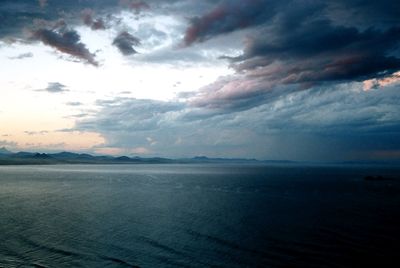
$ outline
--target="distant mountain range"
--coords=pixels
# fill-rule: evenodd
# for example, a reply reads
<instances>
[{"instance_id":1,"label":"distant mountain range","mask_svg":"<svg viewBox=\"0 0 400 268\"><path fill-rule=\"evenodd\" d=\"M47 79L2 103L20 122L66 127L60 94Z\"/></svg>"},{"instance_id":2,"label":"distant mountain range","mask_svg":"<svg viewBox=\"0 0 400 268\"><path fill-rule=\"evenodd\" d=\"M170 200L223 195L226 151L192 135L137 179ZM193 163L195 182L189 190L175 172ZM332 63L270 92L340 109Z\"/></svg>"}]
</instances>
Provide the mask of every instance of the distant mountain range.
<instances>
[{"instance_id":1,"label":"distant mountain range","mask_svg":"<svg viewBox=\"0 0 400 268\"><path fill-rule=\"evenodd\" d=\"M136 157L103 155L99 156L84 153L62 152L58 153L20 152L14 153L3 147L0 150L0 165L35 165L58 164L175 164L197 164L195 163L204 164L208 163L213 164L257 164L280 165L358 165L373 166L380 165L400 167L400 160L386 161L352 161L330 162L309 162L282 160L263 160L239 158L211 158L204 156L199 156L191 158L186 158L174 159L158 157L147 157L149 158L134 156Z\"/></svg>"},{"instance_id":2,"label":"distant mountain range","mask_svg":"<svg viewBox=\"0 0 400 268\"><path fill-rule=\"evenodd\" d=\"M83 154L69 152L51 153L44 153L20 152L14 153L4 148L0 148L0 165L22 165L33 164L31 165L40 164L151 164L174 163L261 163L265 162L254 159L218 158L209 158L204 156L200 156L192 158L173 159L157 157L148 157L150 158L121 156L116 157L107 155L98 156L82 153ZM293 163L290 161L268 161L271 163Z\"/></svg>"}]
</instances>

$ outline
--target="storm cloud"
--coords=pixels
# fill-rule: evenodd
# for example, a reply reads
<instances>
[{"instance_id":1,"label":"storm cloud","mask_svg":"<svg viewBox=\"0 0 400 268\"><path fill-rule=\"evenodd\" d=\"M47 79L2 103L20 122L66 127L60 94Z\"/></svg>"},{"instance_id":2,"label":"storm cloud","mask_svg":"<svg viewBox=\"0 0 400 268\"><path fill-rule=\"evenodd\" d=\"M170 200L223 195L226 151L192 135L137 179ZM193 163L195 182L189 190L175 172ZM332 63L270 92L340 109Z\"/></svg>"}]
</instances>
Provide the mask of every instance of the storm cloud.
<instances>
[{"instance_id":1,"label":"storm cloud","mask_svg":"<svg viewBox=\"0 0 400 268\"><path fill-rule=\"evenodd\" d=\"M258 25L271 18L274 13L274 5L273 1L259 0L252 0L244 1L235 0L231 1L224 1L207 13L199 17L195 17L191 19L191 24L187 29L184 38L185 45L190 45L196 42L202 42L218 35L232 32L236 30Z\"/></svg>"},{"instance_id":2,"label":"storm cloud","mask_svg":"<svg viewBox=\"0 0 400 268\"><path fill-rule=\"evenodd\" d=\"M199 91L195 98L190 99L193 105L213 108L230 107L234 109L250 108L261 104L268 98L274 98L276 94L286 94L286 90L307 89L323 84L332 85L354 81L361 81L390 77L400 70L400 22L392 10L399 10L399 5L394 1L385 1L381 3L374 1L338 1L333 3L322 1L300 1L294 0L283 3L276 1L251 0L247 1L221 1L201 16L192 18L182 42L187 46L208 41L217 37L221 38L239 31L247 31L242 53L237 56L221 56L230 63L237 74L222 78ZM375 9L380 13L373 15Z\"/></svg>"},{"instance_id":3,"label":"storm cloud","mask_svg":"<svg viewBox=\"0 0 400 268\"><path fill-rule=\"evenodd\" d=\"M203 42L217 36L231 33L242 29L253 28L279 28L289 30L293 28L300 27L311 21L328 20L335 25L345 24L345 26L355 26L366 29L373 26L388 27L399 24L399 17L400 7L396 0L375 1L371 0L365 1L354 0L329 2L320 0L292 0L283 2L271 0L248 0L244 1L234 0L224 0L219 2L210 9L200 16L196 16L192 18L184 36L184 44L190 45L196 42ZM272 35L265 39L273 38Z\"/></svg>"},{"instance_id":4,"label":"storm cloud","mask_svg":"<svg viewBox=\"0 0 400 268\"><path fill-rule=\"evenodd\" d=\"M125 31L123 31L117 35L113 41L113 45L115 45L123 55L129 55L136 54L137 52L134 48L134 46L136 46L140 45L140 40L136 37Z\"/></svg>"},{"instance_id":5,"label":"storm cloud","mask_svg":"<svg viewBox=\"0 0 400 268\"><path fill-rule=\"evenodd\" d=\"M58 32L53 30L43 29L39 29L33 33L33 38L40 41L44 44L50 46L63 53L69 54L74 57L85 61L86 62L95 66L98 66L98 63L95 59L95 55L88 50L85 45L80 40L80 35L76 31L72 30L67 31L63 32Z\"/></svg>"},{"instance_id":6,"label":"storm cloud","mask_svg":"<svg viewBox=\"0 0 400 268\"><path fill-rule=\"evenodd\" d=\"M259 36L248 40L243 55L232 59L235 69L239 71L258 70L249 75L268 75L269 79L276 80L281 83L300 83L319 82L337 80L360 80L390 74L400 69L400 59L396 52L400 42L400 27L393 27L383 31L370 28L362 32L353 27L333 26L327 21L316 21L288 31L267 31ZM278 72L270 72L275 63L281 67ZM265 36L273 36L273 38L262 38Z\"/></svg>"}]
</instances>

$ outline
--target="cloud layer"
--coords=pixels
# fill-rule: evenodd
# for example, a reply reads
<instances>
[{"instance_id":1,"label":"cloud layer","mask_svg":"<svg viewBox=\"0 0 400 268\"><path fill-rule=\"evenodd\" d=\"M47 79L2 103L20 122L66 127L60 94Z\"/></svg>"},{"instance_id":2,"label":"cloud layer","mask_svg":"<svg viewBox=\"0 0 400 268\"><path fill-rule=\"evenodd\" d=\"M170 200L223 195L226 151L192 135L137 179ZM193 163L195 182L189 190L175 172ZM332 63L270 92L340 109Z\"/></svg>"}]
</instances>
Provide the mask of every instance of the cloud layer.
<instances>
[{"instance_id":1,"label":"cloud layer","mask_svg":"<svg viewBox=\"0 0 400 268\"><path fill-rule=\"evenodd\" d=\"M331 85L332 89L336 84L389 77L400 70L400 20L394 16L393 10L400 11L394 0L381 3L374 1L338 1L334 4L323 1L290 1L284 4L278 1L262 0L250 0L248 1L221 1L202 15L192 19L186 31L183 42L187 47L217 38L221 38L238 31L247 31L243 52L237 56L226 55L220 58L228 60L237 73L229 77L225 77L202 89L190 101L196 106L213 108L230 107L234 109L246 109L263 103L268 99L292 89L302 90L322 85Z\"/></svg>"},{"instance_id":2,"label":"cloud layer","mask_svg":"<svg viewBox=\"0 0 400 268\"><path fill-rule=\"evenodd\" d=\"M251 157L282 159L347 159L392 158L399 155L400 145L397 138L400 130L400 119L398 114L400 71L400 6L396 0L373 1L345 0L332 1L314 0L235 0L205 1L183 0L165 1L157 0L141 1L137 0L33 1L15 1L8 0L0 2L0 38L5 46L28 44L33 47L42 44L52 48L59 55L67 56L75 61L99 67L88 69L110 79L108 97L98 97L94 87L90 113L86 103L72 99L63 102L77 114L65 116L77 121L75 127L63 131L93 132L101 134L107 142L95 148L106 151L117 148L129 148L131 152L168 156L190 156L197 155ZM175 99L162 97L168 85L157 84L158 95L151 99L139 99L126 96L135 96L145 79L156 81L177 71L195 67L215 71L219 65L231 70L227 74L207 83L185 85L179 77L171 82L176 90ZM102 64L120 60L125 77L137 77L136 89L128 82L122 86L123 75L115 82L117 70ZM8 56L14 63L36 59L40 54L25 51ZM50 82L44 91L58 93L72 89L59 82ZM138 72L137 66L155 71L150 74ZM199 71L198 81L202 81L203 72ZM45 81L62 81L48 77Z\"/></svg>"},{"instance_id":3,"label":"cloud layer","mask_svg":"<svg viewBox=\"0 0 400 268\"><path fill-rule=\"evenodd\" d=\"M122 148L145 148L154 154L167 156L173 154L186 157L191 152L214 156L224 156L224 155L282 159L305 159L310 160L316 157L320 160L357 159L367 159L379 152L387 152L400 150L400 144L396 137L400 134L398 104L400 100L397 84L365 92L361 83L353 83L335 88L321 87L303 91L289 91L256 107L242 111L211 111L206 108L200 108L177 102L166 102L121 98L99 104L101 108L95 117L80 120L77 125L78 131L99 131L108 141L106 146Z\"/></svg>"}]
</instances>

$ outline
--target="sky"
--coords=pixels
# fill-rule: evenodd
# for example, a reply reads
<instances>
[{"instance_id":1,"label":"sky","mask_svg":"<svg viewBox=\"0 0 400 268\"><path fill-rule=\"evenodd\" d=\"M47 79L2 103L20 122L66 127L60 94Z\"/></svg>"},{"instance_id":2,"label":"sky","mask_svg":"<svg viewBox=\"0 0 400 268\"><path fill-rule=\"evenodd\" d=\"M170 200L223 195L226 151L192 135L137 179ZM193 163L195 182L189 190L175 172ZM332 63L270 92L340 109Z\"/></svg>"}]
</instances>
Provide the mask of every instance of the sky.
<instances>
[{"instance_id":1,"label":"sky","mask_svg":"<svg viewBox=\"0 0 400 268\"><path fill-rule=\"evenodd\" d=\"M59 152L65 151L149 157L154 156L177 158L198 156L284 160L325 161L400 160L400 2L396 0L339 0L333 1L311 0L202 0L146 0L1 0L0 6L0 146L15 151Z\"/></svg>"}]
</instances>

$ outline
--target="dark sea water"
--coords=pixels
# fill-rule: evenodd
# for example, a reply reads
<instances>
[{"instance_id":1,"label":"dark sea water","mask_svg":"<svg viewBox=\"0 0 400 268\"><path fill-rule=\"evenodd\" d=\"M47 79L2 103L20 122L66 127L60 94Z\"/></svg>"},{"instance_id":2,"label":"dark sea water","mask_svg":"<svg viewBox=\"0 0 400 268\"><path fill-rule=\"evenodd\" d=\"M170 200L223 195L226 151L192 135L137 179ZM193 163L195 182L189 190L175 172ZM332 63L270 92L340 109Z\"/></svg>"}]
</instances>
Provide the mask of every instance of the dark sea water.
<instances>
[{"instance_id":1,"label":"dark sea water","mask_svg":"<svg viewBox=\"0 0 400 268\"><path fill-rule=\"evenodd\" d=\"M53 166L0 166L0 267L367 267L400 267L400 169L351 167L284 167L221 165L59 165ZM394 179L382 181L364 181L365 175L381 175Z\"/></svg>"}]
</instances>

